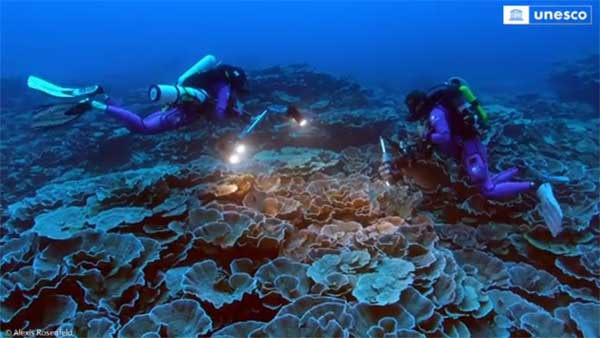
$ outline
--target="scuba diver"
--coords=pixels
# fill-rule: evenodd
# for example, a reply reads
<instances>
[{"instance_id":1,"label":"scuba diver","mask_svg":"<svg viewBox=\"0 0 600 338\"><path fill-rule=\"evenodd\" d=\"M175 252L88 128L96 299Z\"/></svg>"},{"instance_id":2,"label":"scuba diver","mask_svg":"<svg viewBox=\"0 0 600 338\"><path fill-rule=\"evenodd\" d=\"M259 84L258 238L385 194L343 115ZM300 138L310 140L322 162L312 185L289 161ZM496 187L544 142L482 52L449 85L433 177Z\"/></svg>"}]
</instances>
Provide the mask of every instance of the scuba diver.
<instances>
[{"instance_id":1,"label":"scuba diver","mask_svg":"<svg viewBox=\"0 0 600 338\"><path fill-rule=\"evenodd\" d=\"M80 100L75 103L42 106L34 117L43 120L36 127L49 127L62 125L75 119L92 109L100 110L115 118L133 133L148 134L155 134L173 130L189 125L204 116L211 121L220 121L230 118L241 118L244 122L249 124L239 135L222 139L222 152L233 152L228 161L233 164L239 163L241 153L245 152L245 145L241 143L242 139L250 135L258 124L264 118L268 111L279 112L272 109L267 109L255 117L245 111L238 98L249 93L246 74L241 68L222 64L212 55L206 55L177 79L176 85L151 85L148 94L150 100L163 105L162 109L145 117L114 104L106 95L102 87L98 85L79 88L69 88L61 87L35 76L28 76L28 87L55 97ZM307 121L296 107L291 106L283 112L302 127L306 125Z\"/></svg>"},{"instance_id":2,"label":"scuba diver","mask_svg":"<svg viewBox=\"0 0 600 338\"><path fill-rule=\"evenodd\" d=\"M488 115L464 80L453 76L446 83L434 87L427 92L416 90L407 95L405 103L409 111L407 121L412 122L426 120L426 131L413 151L408 151L404 143L395 146L404 156L403 160L411 160L416 156L428 157L435 147L445 155L462 161L463 166L472 184L477 186L482 195L489 199L510 199L519 194L536 191L543 216L553 236L558 235L562 229L562 211L555 198L550 184L539 181L518 181L512 180L520 170L514 167L493 175L489 172L486 148L480 139L481 133L488 123ZM384 163L380 169L380 175L387 180L397 177L400 172L402 161L393 161L385 149L384 139L380 143L384 152Z\"/></svg>"},{"instance_id":3,"label":"scuba diver","mask_svg":"<svg viewBox=\"0 0 600 338\"><path fill-rule=\"evenodd\" d=\"M86 97L75 105L66 111L65 115L74 117L92 109L100 110L120 121L131 132L143 134L154 134L172 130L188 125L199 119L203 115L212 121L219 121L228 118L242 117L248 119L250 115L244 112L238 97L248 93L246 75L242 68L218 63L214 56L207 55L195 64L179 78L176 85L152 85L149 90L149 97L151 101L165 105L162 109L145 117L116 105L106 96L101 86L92 86L81 89L73 97ZM48 87L44 80L31 76L28 82L31 87L45 92L56 97L55 93L44 90Z\"/></svg>"}]
</instances>

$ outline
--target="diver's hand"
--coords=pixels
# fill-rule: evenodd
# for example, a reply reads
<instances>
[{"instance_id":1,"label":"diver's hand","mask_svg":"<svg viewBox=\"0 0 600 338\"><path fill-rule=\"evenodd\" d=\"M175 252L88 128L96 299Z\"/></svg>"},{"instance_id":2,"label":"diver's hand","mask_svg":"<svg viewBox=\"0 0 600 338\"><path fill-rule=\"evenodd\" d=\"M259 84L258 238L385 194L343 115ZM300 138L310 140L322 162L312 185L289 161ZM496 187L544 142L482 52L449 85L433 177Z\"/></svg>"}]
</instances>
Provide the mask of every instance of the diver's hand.
<instances>
[{"instance_id":1,"label":"diver's hand","mask_svg":"<svg viewBox=\"0 0 600 338\"><path fill-rule=\"evenodd\" d=\"M431 140L431 136L433 133L434 132L432 128L425 128L421 136L421 139L417 142L420 143L426 143L430 141Z\"/></svg>"},{"instance_id":2,"label":"diver's hand","mask_svg":"<svg viewBox=\"0 0 600 338\"><path fill-rule=\"evenodd\" d=\"M431 137L432 135L435 131L433 127L428 123L427 123L423 125L418 129L417 130L417 137L415 137L415 143L418 145L422 143L427 143L431 142Z\"/></svg>"},{"instance_id":3,"label":"diver's hand","mask_svg":"<svg viewBox=\"0 0 600 338\"><path fill-rule=\"evenodd\" d=\"M243 112L239 112L238 115L244 123L248 123L252 122L253 118L253 116L249 113L245 111L241 111Z\"/></svg>"},{"instance_id":4,"label":"diver's hand","mask_svg":"<svg viewBox=\"0 0 600 338\"><path fill-rule=\"evenodd\" d=\"M430 147L430 142L429 142L425 140L421 140L421 141L416 143L415 146L415 152L419 153L423 153L426 149Z\"/></svg>"},{"instance_id":5,"label":"diver's hand","mask_svg":"<svg viewBox=\"0 0 600 338\"><path fill-rule=\"evenodd\" d=\"M413 153L413 157L426 158L430 158L433 153L434 148L433 147L432 143L428 141L423 140L415 144L415 148Z\"/></svg>"}]
</instances>

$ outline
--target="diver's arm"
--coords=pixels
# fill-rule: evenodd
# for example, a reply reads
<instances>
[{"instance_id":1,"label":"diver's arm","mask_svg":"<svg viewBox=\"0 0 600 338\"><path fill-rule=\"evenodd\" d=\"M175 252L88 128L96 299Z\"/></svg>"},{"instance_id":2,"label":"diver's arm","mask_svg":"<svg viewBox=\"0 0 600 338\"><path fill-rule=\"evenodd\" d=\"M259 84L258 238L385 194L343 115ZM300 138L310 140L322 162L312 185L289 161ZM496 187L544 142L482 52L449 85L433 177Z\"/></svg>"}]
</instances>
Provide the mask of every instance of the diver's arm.
<instances>
[{"instance_id":1,"label":"diver's arm","mask_svg":"<svg viewBox=\"0 0 600 338\"><path fill-rule=\"evenodd\" d=\"M216 99L214 113L214 118L220 120L225 118L226 114L231 93L231 89L229 85L224 82L219 82L216 87Z\"/></svg>"},{"instance_id":2,"label":"diver's arm","mask_svg":"<svg viewBox=\"0 0 600 338\"><path fill-rule=\"evenodd\" d=\"M432 129L430 135L426 138L433 143L438 145L447 144L451 141L449 124L448 123L445 112L441 106L436 106L431 112L429 116L429 123Z\"/></svg>"},{"instance_id":3,"label":"diver's arm","mask_svg":"<svg viewBox=\"0 0 600 338\"><path fill-rule=\"evenodd\" d=\"M237 94L235 90L230 90L229 102L232 103L228 105L229 112L231 117L235 117L240 118L243 122L248 123L252 121L253 115L248 112L244 109L244 105L239 99Z\"/></svg>"}]
</instances>

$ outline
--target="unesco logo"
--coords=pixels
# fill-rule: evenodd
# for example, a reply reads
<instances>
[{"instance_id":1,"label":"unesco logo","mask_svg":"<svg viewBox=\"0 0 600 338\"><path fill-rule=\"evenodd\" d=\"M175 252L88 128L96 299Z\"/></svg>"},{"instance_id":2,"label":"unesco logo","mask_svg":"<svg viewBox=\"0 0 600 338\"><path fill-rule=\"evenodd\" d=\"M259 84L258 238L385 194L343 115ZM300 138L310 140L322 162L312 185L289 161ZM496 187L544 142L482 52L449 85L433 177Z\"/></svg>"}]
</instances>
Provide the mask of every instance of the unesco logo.
<instances>
[{"instance_id":1,"label":"unesco logo","mask_svg":"<svg viewBox=\"0 0 600 338\"><path fill-rule=\"evenodd\" d=\"M549 6L538 5L534 6L508 5L503 7L503 23L506 25L592 25L592 6L577 5L571 6L565 5Z\"/></svg>"}]
</instances>

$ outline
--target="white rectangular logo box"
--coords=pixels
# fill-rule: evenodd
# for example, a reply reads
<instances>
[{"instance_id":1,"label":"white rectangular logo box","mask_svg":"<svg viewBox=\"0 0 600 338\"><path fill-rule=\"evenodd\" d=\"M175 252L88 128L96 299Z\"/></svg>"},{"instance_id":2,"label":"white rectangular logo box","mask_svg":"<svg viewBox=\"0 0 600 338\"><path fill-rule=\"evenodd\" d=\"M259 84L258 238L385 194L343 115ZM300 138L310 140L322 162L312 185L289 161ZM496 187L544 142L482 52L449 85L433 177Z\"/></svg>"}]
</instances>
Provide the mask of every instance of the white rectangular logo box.
<instances>
[{"instance_id":1,"label":"white rectangular logo box","mask_svg":"<svg viewBox=\"0 0 600 338\"><path fill-rule=\"evenodd\" d=\"M527 25L530 23L529 20L530 19L529 14L530 10L529 6L508 6L504 5L503 8L503 21L504 25Z\"/></svg>"}]
</instances>

